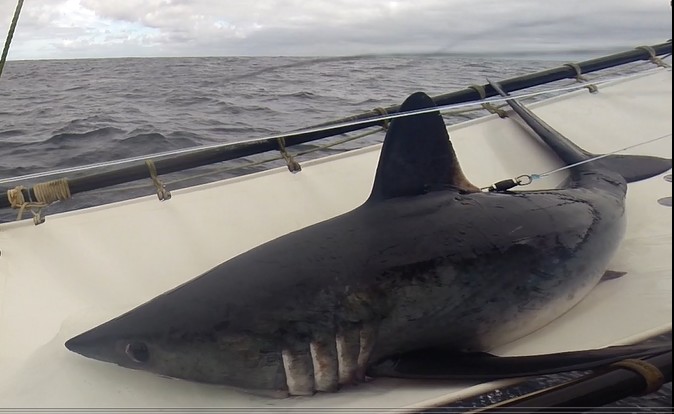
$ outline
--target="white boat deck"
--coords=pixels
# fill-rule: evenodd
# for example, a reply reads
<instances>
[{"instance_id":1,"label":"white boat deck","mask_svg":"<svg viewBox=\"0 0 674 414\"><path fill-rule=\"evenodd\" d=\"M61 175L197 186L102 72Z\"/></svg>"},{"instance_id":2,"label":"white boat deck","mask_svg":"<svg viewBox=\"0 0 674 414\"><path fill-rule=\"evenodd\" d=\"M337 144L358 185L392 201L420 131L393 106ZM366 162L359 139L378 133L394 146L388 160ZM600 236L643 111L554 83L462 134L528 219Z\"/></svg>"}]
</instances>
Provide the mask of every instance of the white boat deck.
<instances>
[{"instance_id":1,"label":"white boat deck","mask_svg":"<svg viewBox=\"0 0 674 414\"><path fill-rule=\"evenodd\" d=\"M383 409L454 400L488 391L508 382L479 384L444 381L380 379L332 394L277 400L255 396L217 386L178 381L87 359L68 351L62 344L69 338L118 315L244 251L283 234L353 209L365 200L370 191L380 147L376 146L304 163L302 173L292 175L284 168L175 191L171 200L161 203L153 196L47 217L46 223L35 227L31 220L0 224L0 408L37 407L233 407L290 409L316 407ZM671 172L628 186L628 233L610 269L628 273L622 278L601 283L584 301L549 326L493 352L502 355L536 354L633 342L672 329L672 209L658 203L658 199L672 196L672 184L662 178ZM600 154L669 134L666 138L627 152L672 157L672 70L660 69L643 76L601 87L599 93L591 94L583 90L531 106L544 120L587 150ZM525 133L517 123L494 115L448 128L466 175L477 185L486 186L501 179L550 170L561 165L546 147ZM560 174L535 182L526 189L553 187L564 177Z\"/></svg>"}]
</instances>

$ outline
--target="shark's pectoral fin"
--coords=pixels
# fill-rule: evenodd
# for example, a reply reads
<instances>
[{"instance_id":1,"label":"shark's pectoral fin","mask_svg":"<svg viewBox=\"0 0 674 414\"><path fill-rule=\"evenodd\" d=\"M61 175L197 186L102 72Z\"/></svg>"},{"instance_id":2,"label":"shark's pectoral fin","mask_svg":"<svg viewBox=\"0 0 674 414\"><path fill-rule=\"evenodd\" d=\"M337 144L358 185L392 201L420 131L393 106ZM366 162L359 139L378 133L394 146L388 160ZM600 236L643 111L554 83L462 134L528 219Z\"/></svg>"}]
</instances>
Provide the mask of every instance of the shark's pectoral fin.
<instances>
[{"instance_id":1,"label":"shark's pectoral fin","mask_svg":"<svg viewBox=\"0 0 674 414\"><path fill-rule=\"evenodd\" d=\"M451 352L435 349L419 350L402 354L379 361L368 368L368 375L375 377L386 377L432 379L459 379L482 380L543 375L563 372L594 369L628 358L641 358L657 355L671 351L673 345L669 342L657 344L609 347L598 349L530 356L498 357L488 353L471 353Z\"/></svg>"},{"instance_id":2,"label":"shark's pectoral fin","mask_svg":"<svg viewBox=\"0 0 674 414\"><path fill-rule=\"evenodd\" d=\"M461 191L476 192L480 189L470 183L461 170L444 122L439 112L432 112L394 119L391 123L384 141L369 202L403 196L414 196L439 188L453 187ZM429 96L420 91L409 96L400 107L400 112L405 112L432 108L436 105Z\"/></svg>"}]
</instances>

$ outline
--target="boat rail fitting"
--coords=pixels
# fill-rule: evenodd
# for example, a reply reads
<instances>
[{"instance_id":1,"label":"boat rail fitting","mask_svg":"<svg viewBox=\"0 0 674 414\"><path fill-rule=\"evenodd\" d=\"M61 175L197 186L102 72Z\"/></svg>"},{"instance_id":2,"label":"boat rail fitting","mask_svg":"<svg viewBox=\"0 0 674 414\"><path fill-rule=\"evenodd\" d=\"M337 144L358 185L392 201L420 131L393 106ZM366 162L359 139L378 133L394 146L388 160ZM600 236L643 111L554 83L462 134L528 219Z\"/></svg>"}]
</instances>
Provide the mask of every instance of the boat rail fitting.
<instances>
[{"instance_id":1,"label":"boat rail fitting","mask_svg":"<svg viewBox=\"0 0 674 414\"><path fill-rule=\"evenodd\" d=\"M481 100L483 100L487 98L486 90L485 90L484 86L477 84L471 84L466 88L474 90L478 93L480 101Z\"/></svg>"},{"instance_id":2,"label":"boat rail fitting","mask_svg":"<svg viewBox=\"0 0 674 414\"><path fill-rule=\"evenodd\" d=\"M386 109L382 107L378 107L373 109L373 111L384 117L388 116L388 113ZM390 123L390 119L386 118L382 121L382 127L385 131L388 130Z\"/></svg>"},{"instance_id":3,"label":"boat rail fitting","mask_svg":"<svg viewBox=\"0 0 674 414\"><path fill-rule=\"evenodd\" d=\"M563 65L573 69L576 73L576 78L575 78L578 83L584 84L590 81L584 76L583 76L581 67L577 63L573 62L570 62ZM589 90L590 93L598 93L598 88L594 83L589 83L584 86Z\"/></svg>"},{"instance_id":4,"label":"boat rail fitting","mask_svg":"<svg viewBox=\"0 0 674 414\"><path fill-rule=\"evenodd\" d=\"M489 112L489 113L496 114L501 118L507 118L507 114L501 107L503 106L496 106L488 102L481 104L481 107ZM471 89L475 91L479 94L481 100L487 99L487 94L484 86L477 84L472 84L467 87L467 89Z\"/></svg>"},{"instance_id":5,"label":"boat rail fitting","mask_svg":"<svg viewBox=\"0 0 674 414\"><path fill-rule=\"evenodd\" d=\"M299 164L287 150L286 147L285 137L281 137L277 139L279 148L279 152L285 161L289 171L294 174L300 172L302 169L301 165Z\"/></svg>"},{"instance_id":6,"label":"boat rail fitting","mask_svg":"<svg viewBox=\"0 0 674 414\"><path fill-rule=\"evenodd\" d=\"M500 107L501 106L496 106L490 103L483 103L481 106L490 113L495 114L496 114L501 118L506 118L508 117L507 112Z\"/></svg>"},{"instance_id":7,"label":"boat rail fitting","mask_svg":"<svg viewBox=\"0 0 674 414\"><path fill-rule=\"evenodd\" d=\"M170 200L172 196L170 192L162 181L158 177L157 171L155 163L151 160L146 160L145 163L148 168L150 175L150 177L156 190L157 196L160 201L165 201Z\"/></svg>"},{"instance_id":8,"label":"boat rail fitting","mask_svg":"<svg viewBox=\"0 0 674 414\"><path fill-rule=\"evenodd\" d=\"M664 68L668 68L671 66L665 62L659 57L658 56L654 48L650 46L646 45L642 46L639 46L634 49L641 50L643 50L647 52L650 56L649 61L656 65L656 66Z\"/></svg>"},{"instance_id":9,"label":"boat rail fitting","mask_svg":"<svg viewBox=\"0 0 674 414\"><path fill-rule=\"evenodd\" d=\"M644 396L650 394L659 390L665 382L665 376L661 370L656 366L644 360L638 359L627 359L611 364L611 367L625 369L632 371L641 376L646 385L643 391L635 396Z\"/></svg>"}]
</instances>

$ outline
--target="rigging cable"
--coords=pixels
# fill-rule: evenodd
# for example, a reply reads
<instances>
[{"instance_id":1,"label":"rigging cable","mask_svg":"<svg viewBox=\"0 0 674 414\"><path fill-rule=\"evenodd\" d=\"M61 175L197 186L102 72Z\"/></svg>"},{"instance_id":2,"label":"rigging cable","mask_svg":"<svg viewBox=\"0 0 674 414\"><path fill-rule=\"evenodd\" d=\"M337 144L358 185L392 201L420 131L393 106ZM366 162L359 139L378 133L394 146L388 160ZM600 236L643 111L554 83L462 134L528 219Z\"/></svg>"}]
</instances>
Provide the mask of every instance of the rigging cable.
<instances>
[{"instance_id":1,"label":"rigging cable","mask_svg":"<svg viewBox=\"0 0 674 414\"><path fill-rule=\"evenodd\" d=\"M14 14L3 49L2 55L0 59L0 77L3 71L6 60L17 23L20 15L21 9L23 5L23 0L18 0L17 6L15 10Z\"/></svg>"}]
</instances>

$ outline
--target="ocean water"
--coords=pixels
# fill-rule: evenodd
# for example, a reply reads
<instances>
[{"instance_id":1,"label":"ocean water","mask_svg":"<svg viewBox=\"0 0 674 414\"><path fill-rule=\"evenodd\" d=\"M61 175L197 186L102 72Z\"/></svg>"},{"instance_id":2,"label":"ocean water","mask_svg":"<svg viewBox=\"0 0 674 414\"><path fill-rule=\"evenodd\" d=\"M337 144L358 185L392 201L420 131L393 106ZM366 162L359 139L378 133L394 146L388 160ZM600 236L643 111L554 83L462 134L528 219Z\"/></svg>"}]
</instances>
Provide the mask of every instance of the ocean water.
<instances>
[{"instance_id":1,"label":"ocean water","mask_svg":"<svg viewBox=\"0 0 674 414\"><path fill-rule=\"evenodd\" d=\"M487 76L499 79L555 66L556 62L476 58L449 56L387 56L381 57L327 58L322 59L277 57L265 58L216 57L210 58L169 58L26 61L8 62L0 82L0 178L10 177L196 146L238 141L282 133L373 109L401 103L410 94L419 90L435 95L459 89L474 83L484 84ZM153 186L135 189L141 182L90 193L50 207L48 213L78 208L134 196L153 194ZM247 166L248 162L270 157L266 155L227 164L242 166L241 170L218 172L208 179L221 178L279 165ZM219 164L161 178L167 181L224 168ZM378 134L341 147L342 150L380 141L384 135ZM15 212L0 209L0 221L15 220ZM310 149L313 144L293 148L293 153ZM168 186L193 185L199 179Z\"/></svg>"},{"instance_id":2,"label":"ocean water","mask_svg":"<svg viewBox=\"0 0 674 414\"><path fill-rule=\"evenodd\" d=\"M432 96L464 88L472 84L485 84L487 76L497 80L558 66L560 62L548 60L496 59L443 55L437 56L370 56L342 58L237 57L191 58L149 58L19 61L8 62L0 82L0 179L198 146L232 142L269 136L400 103L411 93L422 90ZM279 162L260 165L250 164L270 158L270 153L231 162L163 176L170 189L250 172L283 164ZM149 179L144 181L88 193L49 207L48 214L154 193ZM384 134L377 134L300 158L324 155L381 141ZM15 212L0 208L0 222L16 219ZM450 123L485 114L480 112L447 119ZM311 150L323 142L295 147L293 153ZM29 181L0 185L0 189L35 183ZM642 63L617 70L623 73L649 64ZM189 179L210 172L212 176ZM44 177L40 182L58 177Z\"/></svg>"},{"instance_id":3,"label":"ocean water","mask_svg":"<svg viewBox=\"0 0 674 414\"><path fill-rule=\"evenodd\" d=\"M400 103L411 93L421 91L436 95L463 88L471 84L484 84L486 76L497 80L557 66L561 61L449 56L380 56L320 59L277 57L160 58L21 61L8 62L0 82L0 179L196 146L239 141L281 133L367 111ZM270 153L230 162L224 166L210 166L162 177L165 181L184 180L170 188L238 175L283 164L278 161L254 166L249 163L270 158ZM134 183L87 194L49 208L48 214L154 193L153 188L146 179L144 187ZM515 389L499 391L474 401L465 402L467 406L481 405L564 380L566 376L551 376ZM620 408L671 407L671 384L655 395L620 402ZM375 134L331 149L315 152L312 157L382 141L383 134ZM16 212L0 209L0 222L15 219ZM643 68L643 63L611 71L620 74ZM21 184L28 185L32 182L17 182L0 186L0 191ZM291 151L311 150L316 144L305 144ZM209 177L189 178L206 172L212 173ZM466 118L456 117L447 122L457 122Z\"/></svg>"}]
</instances>

